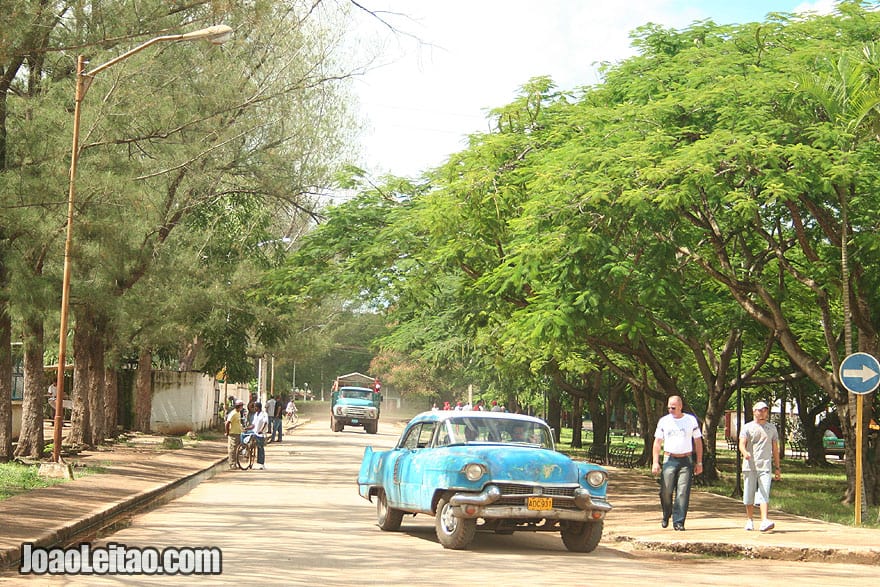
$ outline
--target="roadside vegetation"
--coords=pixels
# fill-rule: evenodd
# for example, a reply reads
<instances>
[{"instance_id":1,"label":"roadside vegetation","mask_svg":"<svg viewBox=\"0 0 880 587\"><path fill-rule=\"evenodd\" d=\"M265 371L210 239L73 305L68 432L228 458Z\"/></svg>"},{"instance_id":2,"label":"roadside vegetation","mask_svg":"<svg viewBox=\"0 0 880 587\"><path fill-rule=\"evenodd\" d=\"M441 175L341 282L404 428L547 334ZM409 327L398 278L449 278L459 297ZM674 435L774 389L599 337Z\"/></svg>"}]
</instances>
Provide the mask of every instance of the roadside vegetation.
<instances>
[{"instance_id":1,"label":"roadside vegetation","mask_svg":"<svg viewBox=\"0 0 880 587\"><path fill-rule=\"evenodd\" d=\"M37 488L47 487L64 482L64 479L50 479L39 476L37 466L25 465L13 462L7 463L0 463L0 500L4 500Z\"/></svg>"},{"instance_id":2,"label":"roadside vegetation","mask_svg":"<svg viewBox=\"0 0 880 587\"><path fill-rule=\"evenodd\" d=\"M351 171L352 198L326 210L326 221L308 233L284 267L270 272L258 294L297 315L332 315L341 298L358 311L383 315L387 331L373 340L370 373L380 376L385 389L426 396L430 401L497 400L511 410L540 414L555 429L588 413L598 434L623 428L654 430L668 396L679 395L701 422L710 452L719 451L714 441L740 389L744 415L758 399L791 413L786 436L806 446L811 462L820 468L822 435L834 424L850 458L854 458L856 405L838 377L843 358L855 351L874 352L880 347L880 290L876 267L880 210L880 59L878 2L843 1L831 15L769 15L764 22L727 25L704 21L676 31L647 23L631 33L636 56L602 66L599 84L567 91L545 76L525 81L513 102L488 112L489 131L471 134L466 148L418 179L378 178ZM875 447L865 461L865 492L872 504L880 493L880 455ZM865 426L880 409L877 393L866 397ZM854 501L854 473L850 471L844 491L829 498Z\"/></svg>"},{"instance_id":3,"label":"roadside vegetation","mask_svg":"<svg viewBox=\"0 0 880 587\"><path fill-rule=\"evenodd\" d=\"M39 466L19 463L20 462L0 463L0 501L8 499L31 490L53 486L66 482L68 480L57 478L47 478L39 475ZM89 466L75 469L76 478L99 473L103 471L101 466Z\"/></svg>"}]
</instances>

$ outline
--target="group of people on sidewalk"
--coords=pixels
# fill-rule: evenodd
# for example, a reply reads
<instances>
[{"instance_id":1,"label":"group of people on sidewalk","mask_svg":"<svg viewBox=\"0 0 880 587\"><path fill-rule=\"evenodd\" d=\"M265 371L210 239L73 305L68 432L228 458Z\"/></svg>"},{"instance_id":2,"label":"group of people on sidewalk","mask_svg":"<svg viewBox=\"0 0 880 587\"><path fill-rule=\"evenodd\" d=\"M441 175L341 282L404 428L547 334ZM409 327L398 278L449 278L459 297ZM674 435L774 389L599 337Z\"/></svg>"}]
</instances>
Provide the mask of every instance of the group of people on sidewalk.
<instances>
[{"instance_id":1,"label":"group of people on sidewalk","mask_svg":"<svg viewBox=\"0 0 880 587\"><path fill-rule=\"evenodd\" d=\"M286 412L295 412L296 408L292 399L285 405L279 394L266 401L266 408L264 412L262 402L258 401L256 394L252 393L247 408L241 399L230 398L231 408L225 417L225 431L227 438L228 461L229 469L237 468L235 457L241 442L242 433L249 432L253 434L257 443L257 465L259 469L265 469L265 446L267 435L270 442L281 442L283 434L283 419Z\"/></svg>"},{"instance_id":2,"label":"group of people on sidewalk","mask_svg":"<svg viewBox=\"0 0 880 587\"><path fill-rule=\"evenodd\" d=\"M671 518L674 530L684 531L689 502L690 491L694 475L703 472L703 453L702 436L699 424L695 416L683 412L683 402L681 396L671 396L667 402L668 414L660 418L654 435L652 473L660 478L660 499L662 514L661 527L667 528ZM769 406L761 400L753 406L754 419L743 426L739 432L738 448L742 456L743 486L743 501L746 511L745 531L755 530L754 515L754 506L758 504L761 518L758 529L763 532L771 530L776 526L768 517L771 484L772 480L781 480L781 465L778 433L775 425L769 422ZM661 464L661 452L665 458Z\"/></svg>"}]
</instances>

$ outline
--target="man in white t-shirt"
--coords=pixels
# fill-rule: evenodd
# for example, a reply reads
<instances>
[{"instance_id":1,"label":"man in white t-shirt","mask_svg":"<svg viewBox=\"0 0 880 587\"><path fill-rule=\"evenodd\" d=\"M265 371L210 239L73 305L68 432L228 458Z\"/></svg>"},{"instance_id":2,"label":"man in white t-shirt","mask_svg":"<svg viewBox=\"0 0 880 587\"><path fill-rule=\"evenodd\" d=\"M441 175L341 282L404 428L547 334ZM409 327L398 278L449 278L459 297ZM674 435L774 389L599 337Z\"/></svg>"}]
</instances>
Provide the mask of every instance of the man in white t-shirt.
<instances>
[{"instance_id":1,"label":"man in white t-shirt","mask_svg":"<svg viewBox=\"0 0 880 587\"><path fill-rule=\"evenodd\" d=\"M771 469L775 480L781 480L779 437L775 425L769 422L769 407L764 401L758 401L753 408L754 419L743 426L739 436L739 449L743 457L742 466L744 483L743 502L746 507L747 519L745 530L754 530L753 515L754 505L758 503L761 516L760 531L765 532L773 529L776 525L768 519L768 514L771 484Z\"/></svg>"},{"instance_id":2,"label":"man in white t-shirt","mask_svg":"<svg viewBox=\"0 0 880 587\"><path fill-rule=\"evenodd\" d=\"M261 402L258 401L254 403L255 408L255 412L252 424L248 427L253 430L256 436L257 446L257 463L259 469L265 469L265 436L269 428L269 423L267 414L263 411Z\"/></svg>"},{"instance_id":3,"label":"man in white t-shirt","mask_svg":"<svg viewBox=\"0 0 880 587\"><path fill-rule=\"evenodd\" d=\"M683 404L681 396L671 396L667 402L668 414L660 418L654 435L652 473L655 475L660 474L660 497L662 512L661 527L666 528L671 517L676 531L684 531L693 475L702 473L702 436L698 421L693 415L682 413ZM665 457L662 467L660 461L661 447Z\"/></svg>"}]
</instances>

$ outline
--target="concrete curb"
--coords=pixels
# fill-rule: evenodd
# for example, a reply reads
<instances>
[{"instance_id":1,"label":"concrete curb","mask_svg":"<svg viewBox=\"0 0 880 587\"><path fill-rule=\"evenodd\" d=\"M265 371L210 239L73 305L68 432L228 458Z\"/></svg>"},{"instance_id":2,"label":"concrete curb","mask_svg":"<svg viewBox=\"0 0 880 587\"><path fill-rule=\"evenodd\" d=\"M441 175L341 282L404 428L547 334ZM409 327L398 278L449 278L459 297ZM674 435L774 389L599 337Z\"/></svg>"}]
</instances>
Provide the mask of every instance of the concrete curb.
<instances>
[{"instance_id":1,"label":"concrete curb","mask_svg":"<svg viewBox=\"0 0 880 587\"><path fill-rule=\"evenodd\" d=\"M765 545L734 544L722 542L690 541L667 541L643 539L619 534L611 538L616 542L630 543L637 548L649 550L723 557L775 560L795 562L825 562L872 565L880 565L880 552L873 550L857 550L833 547L826 548Z\"/></svg>"}]
</instances>

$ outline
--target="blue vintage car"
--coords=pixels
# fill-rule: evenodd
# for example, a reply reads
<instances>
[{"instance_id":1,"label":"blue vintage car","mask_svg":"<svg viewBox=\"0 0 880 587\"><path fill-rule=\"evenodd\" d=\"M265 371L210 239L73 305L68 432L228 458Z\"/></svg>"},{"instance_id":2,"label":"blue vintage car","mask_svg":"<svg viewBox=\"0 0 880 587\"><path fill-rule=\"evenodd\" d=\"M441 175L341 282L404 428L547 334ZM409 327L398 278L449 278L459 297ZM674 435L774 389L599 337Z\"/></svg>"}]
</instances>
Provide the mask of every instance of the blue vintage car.
<instances>
[{"instance_id":1,"label":"blue vintage car","mask_svg":"<svg viewBox=\"0 0 880 587\"><path fill-rule=\"evenodd\" d=\"M538 418L508 413L475 411L432 411L420 414L410 421L393 450L381 451L366 448L358 477L359 494L369 500L376 498L379 528L388 531L399 530L405 514L426 514L434 516L437 537L444 548L463 549L469 545L478 529L504 534L520 531L559 531L568 551L589 552L595 549L601 538L605 514L612 508L606 500L607 474L603 468L586 462L576 462L555 450L553 436L547 424Z\"/></svg>"}]
</instances>

